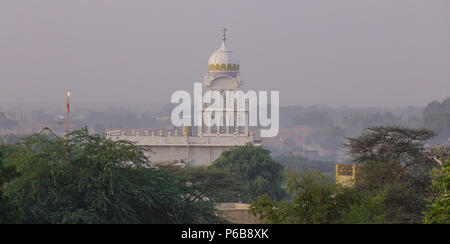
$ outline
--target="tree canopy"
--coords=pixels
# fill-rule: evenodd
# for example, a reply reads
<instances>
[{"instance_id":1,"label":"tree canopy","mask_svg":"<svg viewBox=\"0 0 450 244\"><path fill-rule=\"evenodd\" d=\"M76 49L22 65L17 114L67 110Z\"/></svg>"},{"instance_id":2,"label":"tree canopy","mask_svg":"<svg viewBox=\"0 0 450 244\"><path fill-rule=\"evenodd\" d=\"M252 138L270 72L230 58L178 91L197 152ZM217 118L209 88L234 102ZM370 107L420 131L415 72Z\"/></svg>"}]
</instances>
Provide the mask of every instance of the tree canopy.
<instances>
[{"instance_id":1,"label":"tree canopy","mask_svg":"<svg viewBox=\"0 0 450 244\"><path fill-rule=\"evenodd\" d=\"M449 164L448 153L437 153L443 163L436 164L430 157L430 151L425 151L424 143L434 135L433 131L392 126L369 128L356 138L347 138L347 152L358 165L353 187L336 184L333 179L334 163L309 160L303 157L290 154L272 158L269 151L257 146L247 145L227 150L209 167L184 168L167 165L153 165L145 156L142 148L129 141L111 140L102 135L88 133L87 128L75 131L62 139L48 130L17 139L12 144L0 144L0 223L221 223L226 222L215 214L214 205L219 202L251 202L251 211L266 223L449 223Z\"/></svg>"},{"instance_id":2,"label":"tree canopy","mask_svg":"<svg viewBox=\"0 0 450 244\"><path fill-rule=\"evenodd\" d=\"M4 191L6 187L6 184L13 180L15 178L19 176L19 174L15 166L7 165L4 163L2 154L0 151L0 224L11 223L18 223L19 219L21 215L21 210L16 201L14 201L9 197L5 195Z\"/></svg>"},{"instance_id":3,"label":"tree canopy","mask_svg":"<svg viewBox=\"0 0 450 244\"><path fill-rule=\"evenodd\" d=\"M313 224L336 223L382 223L385 219L384 208L382 202L386 197L381 193L370 195L364 195L351 188L345 188L335 184L328 178L317 172L306 172L301 174L291 174L288 181L287 190L289 195L288 199L277 202L269 199L267 195L261 196L252 203L251 208L252 213L258 216L264 223L275 224Z\"/></svg>"},{"instance_id":4,"label":"tree canopy","mask_svg":"<svg viewBox=\"0 0 450 244\"><path fill-rule=\"evenodd\" d=\"M213 223L222 221L214 215L214 202L210 200L208 193L203 188L187 184L189 180L173 173L169 170L149 167L149 162L140 149L130 141L114 141L99 135L89 135L86 128L69 134L67 139L58 137L49 132L45 132L24 137L21 141L13 145L5 156L5 161L16 166L22 175L9 183L7 189L8 195L19 202L23 212L20 222L25 223Z\"/></svg>"},{"instance_id":5,"label":"tree canopy","mask_svg":"<svg viewBox=\"0 0 450 244\"><path fill-rule=\"evenodd\" d=\"M433 180L434 178L431 188L436 193L436 197L432 198L432 203L427 207L427 211L425 211L425 223L436 224L450 224L450 197L449 193L450 187L450 159L447 159L445 163L438 169L437 169L432 172Z\"/></svg>"},{"instance_id":6,"label":"tree canopy","mask_svg":"<svg viewBox=\"0 0 450 244\"><path fill-rule=\"evenodd\" d=\"M369 127L357 137L353 138L345 138L349 141L346 145L349 155L352 156L355 161L360 162L379 160L382 161L394 161L400 163L414 163L413 161L417 159L423 159L422 154L424 148L422 143L436 135L434 132L423 128L415 129L405 127L391 126L379 126L377 127Z\"/></svg>"},{"instance_id":7,"label":"tree canopy","mask_svg":"<svg viewBox=\"0 0 450 244\"><path fill-rule=\"evenodd\" d=\"M425 199L430 196L429 186L432 182L429 173L435 165L426 155L424 151L424 142L436 134L432 131L421 128L415 129L395 126L391 127L387 127L377 127L369 128L359 136L355 138L348 138L347 148L349 153L355 161L361 164L355 184L358 191L365 192L365 194L382 191L386 194L386 198L383 203L385 207L386 215L386 221L392 223L421 223L424 217L423 212L426 208L427 203Z\"/></svg>"},{"instance_id":8,"label":"tree canopy","mask_svg":"<svg viewBox=\"0 0 450 244\"><path fill-rule=\"evenodd\" d=\"M284 195L284 191L282 187L283 179L283 166L281 165L270 156L270 151L269 151L257 146L247 145L245 146L237 147L224 152L221 155L218 159L213 162L212 167L228 171L237 175L239 179L247 183L248 185L248 191L240 196L240 200L244 202L250 201L261 195L266 194L272 199L281 199Z\"/></svg>"},{"instance_id":9,"label":"tree canopy","mask_svg":"<svg viewBox=\"0 0 450 244\"><path fill-rule=\"evenodd\" d=\"M424 141L432 137L434 132L424 129L414 129L392 126L394 127L371 127L356 138L348 138L347 148L354 161L359 163L356 173L356 178L351 186L345 186L334 183L330 178L316 172L306 172L290 175L287 186L288 197L280 201L274 201L266 195L258 198L251 203L251 210L265 223L395 223L423 223L424 219L430 223L444 223L448 222L449 201L447 192L449 180L446 165L433 173L434 181L430 178L429 171L437 166L429 159L424 150ZM432 204L427 208L427 199L434 196ZM432 183L434 194L428 189Z\"/></svg>"}]
</instances>

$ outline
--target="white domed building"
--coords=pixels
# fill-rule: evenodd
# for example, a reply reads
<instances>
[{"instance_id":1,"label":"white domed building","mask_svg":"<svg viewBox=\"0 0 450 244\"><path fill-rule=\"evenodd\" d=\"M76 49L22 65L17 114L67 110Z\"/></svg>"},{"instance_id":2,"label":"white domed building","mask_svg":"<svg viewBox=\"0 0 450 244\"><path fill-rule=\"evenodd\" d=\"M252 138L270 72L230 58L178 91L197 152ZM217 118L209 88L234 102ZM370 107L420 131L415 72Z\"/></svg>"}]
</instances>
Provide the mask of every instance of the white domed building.
<instances>
[{"instance_id":1,"label":"white domed building","mask_svg":"<svg viewBox=\"0 0 450 244\"><path fill-rule=\"evenodd\" d=\"M231 148L248 144L259 145L258 141L255 138L254 133L249 131L248 120L248 107L245 112L245 126L229 126L221 125L212 127L202 126L194 127L174 128L170 130L156 129L108 129L106 133L109 138L120 140L127 140L135 142L138 146L148 149L145 153L149 158L152 163L158 163L177 162L186 166L205 166L210 165L225 151ZM204 91L216 90L222 93L227 90L237 91L243 89L243 83L240 77L239 68L239 60L236 54L226 47L226 30L224 27L222 43L221 47L214 52L209 59L208 64L208 71L204 77L203 88ZM206 109L202 107L199 112L202 119ZM237 110L234 116L234 124L238 125ZM224 107L223 111L225 114L226 110Z\"/></svg>"},{"instance_id":2,"label":"white domed building","mask_svg":"<svg viewBox=\"0 0 450 244\"><path fill-rule=\"evenodd\" d=\"M239 65L239 59L235 53L231 50L226 47L226 29L224 28L223 32L223 36L222 43L221 47L214 52L209 59L208 64L208 71L204 79L204 84L207 89L212 90L236 90L242 88L242 81L240 80Z\"/></svg>"}]
</instances>

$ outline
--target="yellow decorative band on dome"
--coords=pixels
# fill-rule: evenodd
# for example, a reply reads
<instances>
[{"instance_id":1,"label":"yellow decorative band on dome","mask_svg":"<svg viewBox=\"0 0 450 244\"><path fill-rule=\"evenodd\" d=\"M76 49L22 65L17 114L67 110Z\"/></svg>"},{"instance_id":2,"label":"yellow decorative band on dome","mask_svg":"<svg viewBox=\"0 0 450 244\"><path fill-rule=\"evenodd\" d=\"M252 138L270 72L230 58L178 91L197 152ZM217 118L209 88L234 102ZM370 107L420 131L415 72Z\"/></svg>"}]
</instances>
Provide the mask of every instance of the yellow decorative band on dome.
<instances>
[{"instance_id":1,"label":"yellow decorative band on dome","mask_svg":"<svg viewBox=\"0 0 450 244\"><path fill-rule=\"evenodd\" d=\"M235 70L235 71L239 70L239 64L209 64L209 70Z\"/></svg>"}]
</instances>

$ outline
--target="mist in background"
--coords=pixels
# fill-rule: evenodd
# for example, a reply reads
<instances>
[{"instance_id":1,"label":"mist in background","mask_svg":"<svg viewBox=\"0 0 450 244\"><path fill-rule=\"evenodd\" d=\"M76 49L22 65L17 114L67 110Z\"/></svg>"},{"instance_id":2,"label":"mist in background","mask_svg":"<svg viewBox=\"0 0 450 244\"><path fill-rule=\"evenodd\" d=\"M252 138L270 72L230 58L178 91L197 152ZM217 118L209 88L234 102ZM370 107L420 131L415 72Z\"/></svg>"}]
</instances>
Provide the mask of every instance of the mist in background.
<instances>
[{"instance_id":1,"label":"mist in background","mask_svg":"<svg viewBox=\"0 0 450 244\"><path fill-rule=\"evenodd\" d=\"M11 106L38 109L65 108L65 90L71 89L73 107L96 108L156 109L170 102L171 93L179 89L192 91L194 82L201 82L206 71L208 58L221 44L221 28L228 27L228 45L240 58L241 75L245 82L245 89L264 90L280 90L281 105L299 104L304 105L323 104L331 106L383 106L387 107L424 106L434 100L441 100L450 95L450 2L445 0L362 1L358 0L322 1L140 1L87 0L73 1L50 0L37 1L1 0L0 5L0 107Z\"/></svg>"}]
</instances>

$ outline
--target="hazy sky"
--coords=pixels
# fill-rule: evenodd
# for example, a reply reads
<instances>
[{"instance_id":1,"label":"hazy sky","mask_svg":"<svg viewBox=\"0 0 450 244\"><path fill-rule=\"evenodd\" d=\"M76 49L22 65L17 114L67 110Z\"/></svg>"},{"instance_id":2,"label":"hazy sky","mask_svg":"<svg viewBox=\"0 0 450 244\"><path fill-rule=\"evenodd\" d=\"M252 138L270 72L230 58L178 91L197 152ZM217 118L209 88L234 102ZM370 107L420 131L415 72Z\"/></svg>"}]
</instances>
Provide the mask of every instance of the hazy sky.
<instances>
[{"instance_id":1,"label":"hazy sky","mask_svg":"<svg viewBox=\"0 0 450 244\"><path fill-rule=\"evenodd\" d=\"M236 52L240 59L241 76L247 89L262 90L280 90L281 104L316 104L362 106L425 106L428 102L450 96L450 0L354 0L238 1L228 0L224 1L72 0L0 0L0 103L39 107L59 105L65 106L65 89L72 89L72 103L85 107L125 107L150 108L169 103L172 92L179 89L192 91L194 81L202 82L209 57L220 45L223 25L228 28L228 47Z\"/></svg>"}]
</instances>

